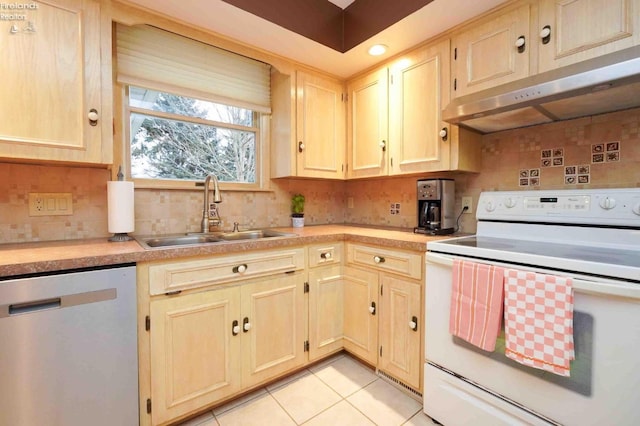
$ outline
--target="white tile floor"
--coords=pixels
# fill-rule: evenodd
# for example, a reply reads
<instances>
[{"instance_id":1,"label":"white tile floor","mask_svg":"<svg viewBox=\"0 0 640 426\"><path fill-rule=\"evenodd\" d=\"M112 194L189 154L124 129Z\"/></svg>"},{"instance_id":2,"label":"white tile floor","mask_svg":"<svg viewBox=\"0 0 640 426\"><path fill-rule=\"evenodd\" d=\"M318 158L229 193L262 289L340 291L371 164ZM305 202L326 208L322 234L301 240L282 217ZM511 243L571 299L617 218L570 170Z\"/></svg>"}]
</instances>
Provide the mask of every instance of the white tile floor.
<instances>
[{"instance_id":1,"label":"white tile floor","mask_svg":"<svg viewBox=\"0 0 640 426\"><path fill-rule=\"evenodd\" d=\"M349 426L370 425L389 426L402 425L413 426L434 425L431 419L423 413L421 403L380 378L370 369L346 354L339 354L323 362L213 410L179 425L183 426L251 426L309 425L316 426Z\"/></svg>"}]
</instances>

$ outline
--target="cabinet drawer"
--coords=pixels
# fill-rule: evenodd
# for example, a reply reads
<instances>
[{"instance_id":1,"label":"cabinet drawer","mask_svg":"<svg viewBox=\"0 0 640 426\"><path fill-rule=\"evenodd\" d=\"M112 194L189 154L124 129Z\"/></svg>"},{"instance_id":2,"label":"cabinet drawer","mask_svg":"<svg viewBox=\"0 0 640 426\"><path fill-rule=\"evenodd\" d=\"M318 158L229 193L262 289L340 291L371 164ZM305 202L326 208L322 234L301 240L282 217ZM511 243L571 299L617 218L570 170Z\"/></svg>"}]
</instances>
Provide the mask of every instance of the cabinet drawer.
<instances>
[{"instance_id":1,"label":"cabinet drawer","mask_svg":"<svg viewBox=\"0 0 640 426\"><path fill-rule=\"evenodd\" d=\"M390 272L400 275L416 279L422 279L422 270L423 258L422 254L391 250L356 244L347 244L347 262L351 264L369 267L372 267L378 270Z\"/></svg>"},{"instance_id":2,"label":"cabinet drawer","mask_svg":"<svg viewBox=\"0 0 640 426\"><path fill-rule=\"evenodd\" d=\"M324 265L338 264L342 261L343 243L339 242L331 243L312 245L308 247L309 267L326 266Z\"/></svg>"},{"instance_id":3,"label":"cabinet drawer","mask_svg":"<svg viewBox=\"0 0 640 426\"><path fill-rule=\"evenodd\" d=\"M206 259L157 264L149 267L150 295L156 295L181 290L232 282L249 278L269 275L304 269L305 263L303 247L293 249L215 257Z\"/></svg>"}]
</instances>

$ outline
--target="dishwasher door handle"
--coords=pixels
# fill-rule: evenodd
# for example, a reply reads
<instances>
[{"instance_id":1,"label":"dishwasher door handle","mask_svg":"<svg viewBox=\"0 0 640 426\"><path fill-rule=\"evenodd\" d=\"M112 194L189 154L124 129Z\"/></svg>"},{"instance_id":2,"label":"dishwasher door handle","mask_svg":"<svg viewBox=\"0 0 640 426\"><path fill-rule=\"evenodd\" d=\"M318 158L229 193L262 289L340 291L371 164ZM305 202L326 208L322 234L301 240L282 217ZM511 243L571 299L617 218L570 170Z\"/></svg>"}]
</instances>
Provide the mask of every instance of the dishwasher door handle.
<instances>
[{"instance_id":1,"label":"dishwasher door handle","mask_svg":"<svg viewBox=\"0 0 640 426\"><path fill-rule=\"evenodd\" d=\"M64 308L98 302L112 300L117 298L117 292L115 288L66 295L52 298L42 299L4 305L0 305L0 318L4 318L16 315L29 314L47 310Z\"/></svg>"},{"instance_id":2,"label":"dishwasher door handle","mask_svg":"<svg viewBox=\"0 0 640 426\"><path fill-rule=\"evenodd\" d=\"M41 300L31 301L23 303L15 304L8 305L8 315L14 315L30 313L43 310L60 308L61 304L61 298L54 298Z\"/></svg>"}]
</instances>

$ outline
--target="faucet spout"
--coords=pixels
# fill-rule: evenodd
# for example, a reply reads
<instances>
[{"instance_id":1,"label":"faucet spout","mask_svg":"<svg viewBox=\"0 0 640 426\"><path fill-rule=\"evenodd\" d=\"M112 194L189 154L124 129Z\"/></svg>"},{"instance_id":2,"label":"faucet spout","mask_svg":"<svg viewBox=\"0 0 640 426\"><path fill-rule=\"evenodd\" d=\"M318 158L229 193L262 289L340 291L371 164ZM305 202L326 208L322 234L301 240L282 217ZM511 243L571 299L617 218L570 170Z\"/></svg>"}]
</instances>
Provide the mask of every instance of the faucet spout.
<instances>
[{"instance_id":1,"label":"faucet spout","mask_svg":"<svg viewBox=\"0 0 640 426\"><path fill-rule=\"evenodd\" d=\"M215 203L219 203L222 201L217 177L213 173L206 176L204 184L204 198L203 215L201 223L201 232L206 233L210 232L210 226L214 220L216 225L220 223L219 217L212 220L210 217L210 202L209 198L210 188L210 182L213 180L214 187L213 188L214 195L213 202Z\"/></svg>"}]
</instances>

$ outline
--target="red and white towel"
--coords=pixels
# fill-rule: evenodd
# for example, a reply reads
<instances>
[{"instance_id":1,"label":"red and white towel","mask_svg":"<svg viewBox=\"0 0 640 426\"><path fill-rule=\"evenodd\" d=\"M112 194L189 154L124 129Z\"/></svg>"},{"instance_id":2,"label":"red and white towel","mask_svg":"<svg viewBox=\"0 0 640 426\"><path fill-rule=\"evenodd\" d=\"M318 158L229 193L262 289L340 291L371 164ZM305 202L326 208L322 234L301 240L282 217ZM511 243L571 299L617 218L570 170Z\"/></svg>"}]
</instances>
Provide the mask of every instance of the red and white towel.
<instances>
[{"instance_id":1,"label":"red and white towel","mask_svg":"<svg viewBox=\"0 0 640 426\"><path fill-rule=\"evenodd\" d=\"M504 269L500 267L459 260L455 259L453 264L449 330L451 334L459 337L486 351L494 351L497 337L500 330L503 306L503 293Z\"/></svg>"},{"instance_id":2,"label":"red and white towel","mask_svg":"<svg viewBox=\"0 0 640 426\"><path fill-rule=\"evenodd\" d=\"M523 364L555 373L564 376L570 376L570 361L575 358L573 336L573 295L571 278L561 277L530 272L507 269L505 273L505 298L504 302L505 334L506 345L505 355Z\"/></svg>"}]
</instances>

